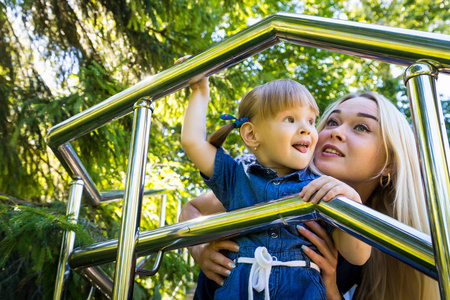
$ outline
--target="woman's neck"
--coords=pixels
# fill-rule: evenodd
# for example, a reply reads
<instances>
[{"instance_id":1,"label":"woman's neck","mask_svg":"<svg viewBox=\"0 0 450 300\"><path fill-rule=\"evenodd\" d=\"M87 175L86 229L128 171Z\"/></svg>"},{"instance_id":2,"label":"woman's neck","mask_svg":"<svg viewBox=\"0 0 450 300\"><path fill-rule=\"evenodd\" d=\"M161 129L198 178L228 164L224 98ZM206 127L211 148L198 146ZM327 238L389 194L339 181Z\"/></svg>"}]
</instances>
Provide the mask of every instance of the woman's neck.
<instances>
[{"instance_id":1,"label":"woman's neck","mask_svg":"<svg viewBox=\"0 0 450 300\"><path fill-rule=\"evenodd\" d=\"M360 195L361 201L363 204L367 204L366 203L372 194L378 186L379 185L378 180L372 180L369 182L346 183L350 186Z\"/></svg>"}]
</instances>

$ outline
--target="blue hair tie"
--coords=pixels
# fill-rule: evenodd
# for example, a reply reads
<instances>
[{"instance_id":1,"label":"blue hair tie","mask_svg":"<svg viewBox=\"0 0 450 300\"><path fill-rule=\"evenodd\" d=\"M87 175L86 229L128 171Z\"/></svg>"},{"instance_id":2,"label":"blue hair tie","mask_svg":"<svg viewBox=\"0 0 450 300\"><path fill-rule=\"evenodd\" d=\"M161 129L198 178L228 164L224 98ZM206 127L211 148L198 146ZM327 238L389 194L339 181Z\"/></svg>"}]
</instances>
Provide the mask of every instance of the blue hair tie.
<instances>
[{"instance_id":1,"label":"blue hair tie","mask_svg":"<svg viewBox=\"0 0 450 300\"><path fill-rule=\"evenodd\" d=\"M240 128L243 124L249 121L249 119L247 118L242 118L238 119L231 115L227 114L224 114L219 117L223 120L234 120L233 122L236 126L236 128Z\"/></svg>"}]
</instances>

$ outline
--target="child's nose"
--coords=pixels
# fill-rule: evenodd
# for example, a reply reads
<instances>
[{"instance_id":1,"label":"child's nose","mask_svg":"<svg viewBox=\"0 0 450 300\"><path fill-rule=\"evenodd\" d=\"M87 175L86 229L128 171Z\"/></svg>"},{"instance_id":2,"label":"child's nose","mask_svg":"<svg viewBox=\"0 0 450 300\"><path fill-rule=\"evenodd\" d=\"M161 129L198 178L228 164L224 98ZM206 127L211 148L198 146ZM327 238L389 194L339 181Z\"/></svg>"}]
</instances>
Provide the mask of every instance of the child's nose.
<instances>
[{"instance_id":1,"label":"child's nose","mask_svg":"<svg viewBox=\"0 0 450 300\"><path fill-rule=\"evenodd\" d=\"M308 129L309 128L303 127L299 129L299 134L304 135L308 135L312 132Z\"/></svg>"}]
</instances>

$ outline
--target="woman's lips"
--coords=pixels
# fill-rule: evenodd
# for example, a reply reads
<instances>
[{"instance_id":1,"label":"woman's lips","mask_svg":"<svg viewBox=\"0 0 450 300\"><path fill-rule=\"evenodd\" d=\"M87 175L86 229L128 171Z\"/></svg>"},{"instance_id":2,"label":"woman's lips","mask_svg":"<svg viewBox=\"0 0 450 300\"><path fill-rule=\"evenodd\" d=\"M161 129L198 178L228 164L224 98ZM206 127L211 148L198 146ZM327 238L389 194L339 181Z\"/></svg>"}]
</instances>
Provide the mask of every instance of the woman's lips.
<instances>
[{"instance_id":1,"label":"woman's lips","mask_svg":"<svg viewBox=\"0 0 450 300\"><path fill-rule=\"evenodd\" d=\"M342 157L346 156L335 146L330 144L326 144L322 149L322 155L328 157Z\"/></svg>"}]
</instances>

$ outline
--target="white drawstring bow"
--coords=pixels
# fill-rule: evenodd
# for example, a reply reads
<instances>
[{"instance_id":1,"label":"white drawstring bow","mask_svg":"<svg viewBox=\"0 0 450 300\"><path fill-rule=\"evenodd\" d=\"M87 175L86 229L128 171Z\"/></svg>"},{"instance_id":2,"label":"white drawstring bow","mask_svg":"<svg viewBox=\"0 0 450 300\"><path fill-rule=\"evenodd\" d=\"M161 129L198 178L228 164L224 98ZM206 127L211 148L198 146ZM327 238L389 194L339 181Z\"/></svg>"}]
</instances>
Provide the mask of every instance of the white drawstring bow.
<instances>
[{"instance_id":1,"label":"white drawstring bow","mask_svg":"<svg viewBox=\"0 0 450 300\"><path fill-rule=\"evenodd\" d=\"M300 267L306 267L306 261L295 261L281 262L273 259L273 258L269 253L266 247L259 247L255 249L254 258L242 257L238 258L237 263L245 263L252 264L249 277L248 292L248 299L253 300L253 288L258 292L265 290L265 300L270 300L269 289L269 279L271 272L272 266ZM320 268L314 263L310 261L310 267L316 270L320 273Z\"/></svg>"}]
</instances>

